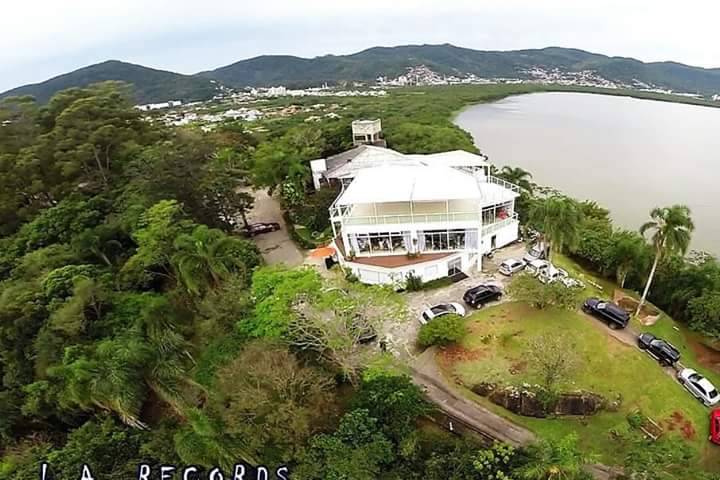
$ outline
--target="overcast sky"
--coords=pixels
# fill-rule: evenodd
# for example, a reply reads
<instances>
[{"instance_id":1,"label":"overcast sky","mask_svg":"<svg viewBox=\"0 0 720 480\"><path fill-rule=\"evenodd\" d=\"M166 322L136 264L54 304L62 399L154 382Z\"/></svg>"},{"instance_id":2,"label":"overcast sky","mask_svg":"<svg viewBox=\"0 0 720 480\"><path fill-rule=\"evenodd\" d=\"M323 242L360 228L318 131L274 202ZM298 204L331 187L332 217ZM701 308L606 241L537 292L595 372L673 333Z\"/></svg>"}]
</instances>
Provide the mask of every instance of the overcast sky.
<instances>
[{"instance_id":1,"label":"overcast sky","mask_svg":"<svg viewBox=\"0 0 720 480\"><path fill-rule=\"evenodd\" d=\"M3 0L0 27L4 43L0 51L0 91L44 79L111 58L184 73L194 73L262 54L290 54L302 56L352 53L372 46L429 43L450 43L468 48L500 50L556 46L573 47L610 55L631 56L646 61L672 60L705 67L720 67L719 1L605 0L590 2L586 0L368 0L352 2L341 0L268 0L248 2L241 0Z\"/></svg>"}]
</instances>

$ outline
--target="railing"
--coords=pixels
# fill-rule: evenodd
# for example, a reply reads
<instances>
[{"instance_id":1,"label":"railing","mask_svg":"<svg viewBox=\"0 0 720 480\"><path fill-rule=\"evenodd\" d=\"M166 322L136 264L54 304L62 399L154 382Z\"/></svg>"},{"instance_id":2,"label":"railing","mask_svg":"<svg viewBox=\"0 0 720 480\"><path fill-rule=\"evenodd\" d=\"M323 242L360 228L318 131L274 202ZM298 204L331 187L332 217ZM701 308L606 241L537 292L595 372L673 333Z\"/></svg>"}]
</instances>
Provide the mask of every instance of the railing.
<instances>
[{"instance_id":1,"label":"railing","mask_svg":"<svg viewBox=\"0 0 720 480\"><path fill-rule=\"evenodd\" d=\"M343 223L347 225L411 224L418 223L438 223L468 221L479 221L480 216L479 212L464 212L460 213L415 214L388 215L366 216L344 216ZM335 216L335 211L332 215Z\"/></svg>"},{"instance_id":2,"label":"railing","mask_svg":"<svg viewBox=\"0 0 720 480\"><path fill-rule=\"evenodd\" d=\"M518 193L520 192L520 187L512 183L502 179L491 175L485 176L487 183L493 183Z\"/></svg>"},{"instance_id":3,"label":"railing","mask_svg":"<svg viewBox=\"0 0 720 480\"><path fill-rule=\"evenodd\" d=\"M517 213L513 213L513 215L501 221L486 225L482 226L482 237L486 236L511 224L518 221L518 217Z\"/></svg>"}]
</instances>

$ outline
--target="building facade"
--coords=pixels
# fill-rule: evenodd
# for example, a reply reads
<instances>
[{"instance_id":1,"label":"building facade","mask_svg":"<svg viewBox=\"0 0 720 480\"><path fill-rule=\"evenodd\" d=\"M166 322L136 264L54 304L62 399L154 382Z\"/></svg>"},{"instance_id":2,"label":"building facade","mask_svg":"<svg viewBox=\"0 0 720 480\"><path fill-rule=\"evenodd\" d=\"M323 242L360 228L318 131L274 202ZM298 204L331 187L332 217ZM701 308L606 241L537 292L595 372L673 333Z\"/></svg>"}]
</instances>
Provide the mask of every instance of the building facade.
<instances>
[{"instance_id":1,"label":"building facade","mask_svg":"<svg viewBox=\"0 0 720 480\"><path fill-rule=\"evenodd\" d=\"M519 187L489 175L489 166L484 157L462 151L425 155L405 155L389 149L365 145L336 156L312 162L313 179L317 188L334 183L341 184L341 192L329 210L338 260L344 268L351 270L362 282L372 284L403 284L411 274L425 281L460 274L481 267L482 255L518 239L518 223L514 200L519 196Z\"/></svg>"}]
</instances>

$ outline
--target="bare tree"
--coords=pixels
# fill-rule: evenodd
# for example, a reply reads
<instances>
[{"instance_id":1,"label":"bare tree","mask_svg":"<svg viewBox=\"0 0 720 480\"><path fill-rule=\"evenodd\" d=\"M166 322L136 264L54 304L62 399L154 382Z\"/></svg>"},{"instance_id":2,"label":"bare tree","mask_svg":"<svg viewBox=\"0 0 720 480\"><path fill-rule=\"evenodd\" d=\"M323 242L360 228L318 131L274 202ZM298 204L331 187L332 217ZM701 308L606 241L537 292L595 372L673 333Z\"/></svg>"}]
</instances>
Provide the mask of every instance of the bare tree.
<instances>
[{"instance_id":1,"label":"bare tree","mask_svg":"<svg viewBox=\"0 0 720 480\"><path fill-rule=\"evenodd\" d=\"M399 301L382 289L362 286L354 286L347 289L334 288L328 289L317 299L302 295L295 300L292 307L296 315L289 327L289 335L292 344L298 348L315 351L321 359L339 368L345 377L353 383L357 381L360 372L375 352L366 345L377 335L386 320L404 316L404 309Z\"/></svg>"},{"instance_id":2,"label":"bare tree","mask_svg":"<svg viewBox=\"0 0 720 480\"><path fill-rule=\"evenodd\" d=\"M532 367L542 378L543 386L549 390L553 390L559 381L573 372L577 365L578 361L578 357L573 344L567 335L557 334L543 334L530 339L528 343L528 350L527 355Z\"/></svg>"}]
</instances>

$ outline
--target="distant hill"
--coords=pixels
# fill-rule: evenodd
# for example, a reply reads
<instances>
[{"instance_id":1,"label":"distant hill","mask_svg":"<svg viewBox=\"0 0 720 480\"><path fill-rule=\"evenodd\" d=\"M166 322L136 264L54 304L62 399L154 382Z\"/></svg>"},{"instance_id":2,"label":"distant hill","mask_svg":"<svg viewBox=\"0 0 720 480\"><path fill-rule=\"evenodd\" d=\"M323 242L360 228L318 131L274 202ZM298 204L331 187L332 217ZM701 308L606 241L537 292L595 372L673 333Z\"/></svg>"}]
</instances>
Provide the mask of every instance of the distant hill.
<instances>
[{"instance_id":1,"label":"distant hill","mask_svg":"<svg viewBox=\"0 0 720 480\"><path fill-rule=\"evenodd\" d=\"M143 104L178 99L187 101L192 100L204 100L212 97L216 90L215 85L209 79L196 76L190 76L146 67L114 60L101 63L82 68L66 74L61 75L40 83L23 86L0 94L0 98L8 96L32 95L41 103L45 103L58 91L72 87L82 87L94 83L111 80L117 80L132 84L136 102Z\"/></svg>"},{"instance_id":2,"label":"distant hill","mask_svg":"<svg viewBox=\"0 0 720 480\"><path fill-rule=\"evenodd\" d=\"M109 61L83 68L38 84L24 86L1 94L0 96L31 94L44 103L57 91L74 86L83 86L104 80L119 80L134 84L137 103L145 103L181 99L186 101L208 99L216 92L216 86L211 80L229 87L265 86L282 85L294 87L316 86L326 82L333 84L355 81L373 82L378 76L393 78L406 72L408 68L424 65L437 74L463 76L471 74L485 78L532 78L528 70L538 68L565 73L591 70L604 79L629 85L642 83L656 87L682 92L707 95L720 94L720 69L707 69L670 62L645 63L631 58L611 57L575 49L552 47L542 49L507 51L480 51L445 44L441 45L413 45L393 47L375 47L350 55L330 55L308 59L292 56L260 56L189 76L117 61Z\"/></svg>"},{"instance_id":3,"label":"distant hill","mask_svg":"<svg viewBox=\"0 0 720 480\"><path fill-rule=\"evenodd\" d=\"M473 74L487 78L528 78L524 70L539 67L549 70L557 68L564 72L590 70L609 80L630 84L635 80L675 91L708 94L720 93L720 69L707 69L670 62L645 63L631 58L611 57L575 49L552 47L541 49L509 51L480 51L445 44L441 45L416 45L392 47L374 47L352 55L338 56L331 55L308 59L290 56L262 56L242 61L197 75L212 78L232 87L278 85L317 85L323 82L334 83L353 80L372 81L381 75L395 77L405 72L408 67L423 65L440 74L453 75Z\"/></svg>"}]
</instances>

